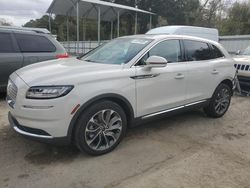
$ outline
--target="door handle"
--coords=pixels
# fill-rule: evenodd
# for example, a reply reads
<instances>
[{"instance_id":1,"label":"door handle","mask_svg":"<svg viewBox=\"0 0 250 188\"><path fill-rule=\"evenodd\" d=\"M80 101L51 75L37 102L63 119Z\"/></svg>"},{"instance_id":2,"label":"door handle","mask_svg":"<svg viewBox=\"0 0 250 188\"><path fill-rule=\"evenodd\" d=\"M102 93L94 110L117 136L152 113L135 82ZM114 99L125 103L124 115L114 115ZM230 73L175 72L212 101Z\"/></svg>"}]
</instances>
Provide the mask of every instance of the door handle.
<instances>
[{"instance_id":1,"label":"door handle","mask_svg":"<svg viewBox=\"0 0 250 188\"><path fill-rule=\"evenodd\" d=\"M184 79L184 75L180 73L178 73L175 77L175 79Z\"/></svg>"},{"instance_id":2,"label":"door handle","mask_svg":"<svg viewBox=\"0 0 250 188\"><path fill-rule=\"evenodd\" d=\"M212 74L215 74L213 75L219 74L219 70L218 72L215 68L212 72Z\"/></svg>"}]
</instances>

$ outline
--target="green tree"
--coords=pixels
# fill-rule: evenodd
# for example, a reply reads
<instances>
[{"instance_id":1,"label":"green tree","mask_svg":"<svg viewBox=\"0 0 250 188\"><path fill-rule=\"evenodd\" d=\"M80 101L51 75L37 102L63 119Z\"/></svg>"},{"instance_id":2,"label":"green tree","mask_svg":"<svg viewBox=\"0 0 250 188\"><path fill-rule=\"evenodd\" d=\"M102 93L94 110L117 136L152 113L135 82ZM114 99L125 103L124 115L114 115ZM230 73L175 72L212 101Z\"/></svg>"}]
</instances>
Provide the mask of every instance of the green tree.
<instances>
[{"instance_id":1,"label":"green tree","mask_svg":"<svg viewBox=\"0 0 250 188\"><path fill-rule=\"evenodd\" d=\"M111 1L116 3L134 7L137 3L138 8L149 11L155 12L157 15L153 17L153 26L157 26L159 20L165 19L169 25L194 25L195 23L196 14L198 7L199 9L200 4L199 0L136 0L138 1L132 0L105 0L107 1ZM139 20L139 33L144 33L148 30L149 16L141 15L140 14L138 18ZM129 31L133 31L134 27L133 22L134 24L134 18L130 16L129 18L124 18L128 25L126 25L129 27L127 27ZM158 18L159 15L162 18Z\"/></svg>"},{"instance_id":2,"label":"green tree","mask_svg":"<svg viewBox=\"0 0 250 188\"><path fill-rule=\"evenodd\" d=\"M0 19L0 26L11 26L13 24L7 21L5 20L7 19L1 18Z\"/></svg>"},{"instance_id":3,"label":"green tree","mask_svg":"<svg viewBox=\"0 0 250 188\"><path fill-rule=\"evenodd\" d=\"M250 3L239 3L237 2L233 4L232 8L229 9L227 18L222 21L221 26L221 33L225 35L239 35L250 34Z\"/></svg>"},{"instance_id":4,"label":"green tree","mask_svg":"<svg viewBox=\"0 0 250 188\"><path fill-rule=\"evenodd\" d=\"M45 28L49 29L49 24L48 19L49 21L49 16L47 15L45 15L40 18L35 20L31 20L22 26L27 27L34 27L41 28ZM52 21L53 23L53 20Z\"/></svg>"}]
</instances>

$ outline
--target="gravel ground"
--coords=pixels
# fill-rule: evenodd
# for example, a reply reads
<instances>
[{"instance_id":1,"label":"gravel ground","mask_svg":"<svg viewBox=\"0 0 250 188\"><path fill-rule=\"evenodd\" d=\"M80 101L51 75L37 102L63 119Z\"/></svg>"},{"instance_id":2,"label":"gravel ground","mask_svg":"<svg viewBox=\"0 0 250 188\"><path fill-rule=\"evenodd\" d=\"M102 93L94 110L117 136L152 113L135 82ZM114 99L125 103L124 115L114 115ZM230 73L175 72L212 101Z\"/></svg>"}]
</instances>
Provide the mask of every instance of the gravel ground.
<instances>
[{"instance_id":1,"label":"gravel ground","mask_svg":"<svg viewBox=\"0 0 250 188\"><path fill-rule=\"evenodd\" d=\"M31 141L24 138L15 133L9 126L7 119L7 107L4 101L4 97L1 97L0 102L0 187L21 187L25 188L34 187L38 188L51 187L61 188L90 187L147 187L151 188L156 187L223 187L230 188L241 187L245 188L250 186L250 98L234 97L229 111L222 119L211 119L207 117L199 110L189 112L169 118L157 121L128 130L127 136L116 150L106 155L97 157L93 157L80 153L74 147L55 147Z\"/></svg>"}]
</instances>

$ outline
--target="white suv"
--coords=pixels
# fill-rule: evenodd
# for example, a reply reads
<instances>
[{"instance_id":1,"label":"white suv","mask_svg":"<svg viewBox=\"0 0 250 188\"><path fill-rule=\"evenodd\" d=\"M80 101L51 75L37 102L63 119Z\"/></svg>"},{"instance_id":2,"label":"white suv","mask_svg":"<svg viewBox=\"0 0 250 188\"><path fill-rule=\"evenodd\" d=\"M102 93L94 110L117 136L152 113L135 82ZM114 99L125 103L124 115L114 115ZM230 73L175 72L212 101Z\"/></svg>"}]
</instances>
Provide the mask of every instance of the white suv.
<instances>
[{"instance_id":1,"label":"white suv","mask_svg":"<svg viewBox=\"0 0 250 188\"><path fill-rule=\"evenodd\" d=\"M79 149L93 155L98 155L106 153L114 149L124 137L127 127L135 125L141 120L147 120L172 112L194 107L203 107L207 115L215 118L223 116L229 107L233 89L235 73L234 62L222 46L217 43L207 40L193 37L168 35L136 35L116 39L92 51L81 58L75 59L54 60L29 66L18 70L10 76L8 87L7 101L10 109L9 120L12 127L20 134L39 140L47 142L56 142L67 143L74 142Z\"/></svg>"}]
</instances>

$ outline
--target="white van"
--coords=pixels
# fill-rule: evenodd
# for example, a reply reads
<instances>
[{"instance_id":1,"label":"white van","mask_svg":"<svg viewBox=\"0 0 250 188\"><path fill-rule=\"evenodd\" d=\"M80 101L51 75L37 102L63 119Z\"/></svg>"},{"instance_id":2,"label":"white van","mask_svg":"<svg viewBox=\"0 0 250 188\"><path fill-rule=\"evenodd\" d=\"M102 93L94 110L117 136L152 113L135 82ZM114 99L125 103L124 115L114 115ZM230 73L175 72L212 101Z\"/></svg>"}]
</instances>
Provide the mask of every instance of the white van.
<instances>
[{"instance_id":1,"label":"white van","mask_svg":"<svg viewBox=\"0 0 250 188\"><path fill-rule=\"evenodd\" d=\"M162 34L181 35L185 35L198 37L207 39L212 40L218 42L219 40L219 33L217 29L213 28L198 27L190 26L163 26L165 27L160 27L149 30L146 34Z\"/></svg>"}]
</instances>

